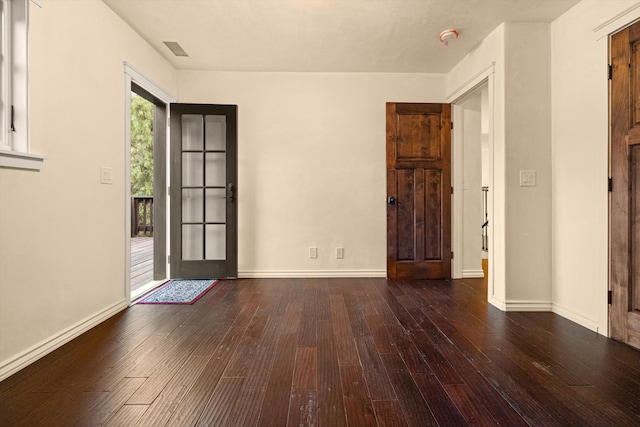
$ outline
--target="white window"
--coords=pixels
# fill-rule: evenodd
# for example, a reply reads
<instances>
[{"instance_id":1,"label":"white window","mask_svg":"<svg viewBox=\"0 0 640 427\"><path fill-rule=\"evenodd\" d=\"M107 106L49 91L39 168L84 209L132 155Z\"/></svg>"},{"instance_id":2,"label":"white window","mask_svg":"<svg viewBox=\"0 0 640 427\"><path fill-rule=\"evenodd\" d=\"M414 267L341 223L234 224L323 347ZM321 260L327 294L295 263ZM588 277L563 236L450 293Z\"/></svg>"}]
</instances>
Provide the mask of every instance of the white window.
<instances>
[{"instance_id":1,"label":"white window","mask_svg":"<svg viewBox=\"0 0 640 427\"><path fill-rule=\"evenodd\" d=\"M28 95L28 22L29 0L0 0L0 132L0 167L6 167L32 169L38 170L42 168L43 157L32 154L29 150ZM33 1L40 6L42 1Z\"/></svg>"}]
</instances>

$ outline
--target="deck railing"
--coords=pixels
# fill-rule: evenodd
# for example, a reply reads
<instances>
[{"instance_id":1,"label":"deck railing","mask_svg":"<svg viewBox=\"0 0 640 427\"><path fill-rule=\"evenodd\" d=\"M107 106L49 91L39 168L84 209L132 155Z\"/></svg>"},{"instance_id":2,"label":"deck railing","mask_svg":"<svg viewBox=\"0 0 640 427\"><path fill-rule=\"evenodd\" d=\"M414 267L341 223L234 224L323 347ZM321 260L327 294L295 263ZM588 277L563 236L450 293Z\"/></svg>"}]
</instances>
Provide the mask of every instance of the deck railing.
<instances>
[{"instance_id":1,"label":"deck railing","mask_svg":"<svg viewBox=\"0 0 640 427\"><path fill-rule=\"evenodd\" d=\"M131 196L131 236L133 237L141 235L149 236L153 236L153 196Z\"/></svg>"}]
</instances>

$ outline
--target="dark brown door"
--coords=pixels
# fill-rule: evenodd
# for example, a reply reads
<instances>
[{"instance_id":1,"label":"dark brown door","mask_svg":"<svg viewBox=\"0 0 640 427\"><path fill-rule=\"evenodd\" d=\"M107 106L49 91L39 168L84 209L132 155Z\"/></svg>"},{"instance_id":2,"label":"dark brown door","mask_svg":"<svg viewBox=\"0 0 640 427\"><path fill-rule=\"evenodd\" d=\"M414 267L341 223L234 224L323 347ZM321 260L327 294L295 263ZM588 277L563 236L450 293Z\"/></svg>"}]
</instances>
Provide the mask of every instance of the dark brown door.
<instances>
[{"instance_id":1,"label":"dark brown door","mask_svg":"<svg viewBox=\"0 0 640 427\"><path fill-rule=\"evenodd\" d=\"M449 279L451 275L451 123L449 104L424 104L386 103L387 163L387 277L392 278Z\"/></svg>"},{"instance_id":2,"label":"dark brown door","mask_svg":"<svg viewBox=\"0 0 640 427\"><path fill-rule=\"evenodd\" d=\"M610 287L612 294L609 325L611 337L640 348L640 24L636 24L612 36L611 43L612 79L610 88L611 132L610 136L612 189L610 200Z\"/></svg>"},{"instance_id":3,"label":"dark brown door","mask_svg":"<svg viewBox=\"0 0 640 427\"><path fill-rule=\"evenodd\" d=\"M170 271L172 278L237 278L237 105L170 104L171 134L171 167L170 228L171 238Z\"/></svg>"}]
</instances>

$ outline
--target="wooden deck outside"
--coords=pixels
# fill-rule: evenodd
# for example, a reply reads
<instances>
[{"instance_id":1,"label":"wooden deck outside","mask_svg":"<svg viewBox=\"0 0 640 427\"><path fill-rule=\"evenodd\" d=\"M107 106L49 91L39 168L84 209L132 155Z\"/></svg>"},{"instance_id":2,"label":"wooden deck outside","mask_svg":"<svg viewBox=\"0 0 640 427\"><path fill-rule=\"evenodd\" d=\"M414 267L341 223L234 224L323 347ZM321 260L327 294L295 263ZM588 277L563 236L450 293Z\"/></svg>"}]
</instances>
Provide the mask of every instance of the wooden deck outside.
<instances>
[{"instance_id":1,"label":"wooden deck outside","mask_svg":"<svg viewBox=\"0 0 640 427\"><path fill-rule=\"evenodd\" d=\"M143 286L153 281L153 237L131 237L131 291L133 292Z\"/></svg>"}]
</instances>

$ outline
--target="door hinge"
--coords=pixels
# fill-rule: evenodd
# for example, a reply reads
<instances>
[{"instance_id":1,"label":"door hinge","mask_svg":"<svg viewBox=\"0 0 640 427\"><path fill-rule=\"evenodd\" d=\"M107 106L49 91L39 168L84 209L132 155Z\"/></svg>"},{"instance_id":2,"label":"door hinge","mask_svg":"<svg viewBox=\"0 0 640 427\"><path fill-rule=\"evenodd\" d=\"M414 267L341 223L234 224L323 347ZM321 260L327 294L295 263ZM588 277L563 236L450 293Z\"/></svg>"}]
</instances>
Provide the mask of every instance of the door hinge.
<instances>
[{"instance_id":1,"label":"door hinge","mask_svg":"<svg viewBox=\"0 0 640 427\"><path fill-rule=\"evenodd\" d=\"M613 68L611 64L609 64L608 67L608 80L612 80L612 78Z\"/></svg>"},{"instance_id":2,"label":"door hinge","mask_svg":"<svg viewBox=\"0 0 640 427\"><path fill-rule=\"evenodd\" d=\"M167 255L167 264L170 264L170 255Z\"/></svg>"},{"instance_id":3,"label":"door hinge","mask_svg":"<svg viewBox=\"0 0 640 427\"><path fill-rule=\"evenodd\" d=\"M454 188L452 185L451 189L451 193L453 196L454 192Z\"/></svg>"},{"instance_id":4,"label":"door hinge","mask_svg":"<svg viewBox=\"0 0 640 427\"><path fill-rule=\"evenodd\" d=\"M450 124L450 127L453 131L454 127L454 123L452 121Z\"/></svg>"},{"instance_id":5,"label":"door hinge","mask_svg":"<svg viewBox=\"0 0 640 427\"><path fill-rule=\"evenodd\" d=\"M608 296L607 294L608 301L608 305L611 305L612 303L612 290L608 290Z\"/></svg>"},{"instance_id":6,"label":"door hinge","mask_svg":"<svg viewBox=\"0 0 640 427\"><path fill-rule=\"evenodd\" d=\"M608 180L608 192L612 192L613 186L613 182L611 177L609 177Z\"/></svg>"},{"instance_id":7,"label":"door hinge","mask_svg":"<svg viewBox=\"0 0 640 427\"><path fill-rule=\"evenodd\" d=\"M453 261L454 257L454 253L455 252L451 251L451 258Z\"/></svg>"}]
</instances>

